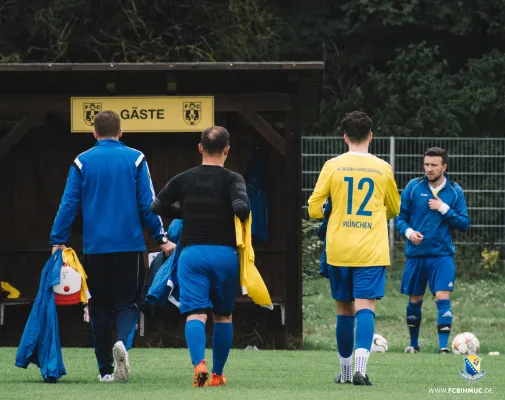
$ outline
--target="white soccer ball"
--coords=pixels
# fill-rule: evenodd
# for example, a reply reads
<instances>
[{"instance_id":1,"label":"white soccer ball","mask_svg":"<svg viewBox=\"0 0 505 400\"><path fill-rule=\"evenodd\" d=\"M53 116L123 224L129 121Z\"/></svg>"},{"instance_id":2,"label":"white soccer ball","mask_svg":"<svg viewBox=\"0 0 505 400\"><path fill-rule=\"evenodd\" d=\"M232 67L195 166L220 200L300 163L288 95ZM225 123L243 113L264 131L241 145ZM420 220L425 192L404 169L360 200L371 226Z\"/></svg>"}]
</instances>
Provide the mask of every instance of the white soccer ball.
<instances>
[{"instance_id":1,"label":"white soccer ball","mask_svg":"<svg viewBox=\"0 0 505 400\"><path fill-rule=\"evenodd\" d=\"M459 334L455 336L452 342L452 349L455 354L461 354L466 355L479 353L480 349L480 343L477 337L473 333L469 332L465 332Z\"/></svg>"},{"instance_id":2,"label":"white soccer ball","mask_svg":"<svg viewBox=\"0 0 505 400\"><path fill-rule=\"evenodd\" d=\"M388 351L388 343L386 339L382 336L378 334L374 334L371 350L371 352L383 353Z\"/></svg>"}]
</instances>

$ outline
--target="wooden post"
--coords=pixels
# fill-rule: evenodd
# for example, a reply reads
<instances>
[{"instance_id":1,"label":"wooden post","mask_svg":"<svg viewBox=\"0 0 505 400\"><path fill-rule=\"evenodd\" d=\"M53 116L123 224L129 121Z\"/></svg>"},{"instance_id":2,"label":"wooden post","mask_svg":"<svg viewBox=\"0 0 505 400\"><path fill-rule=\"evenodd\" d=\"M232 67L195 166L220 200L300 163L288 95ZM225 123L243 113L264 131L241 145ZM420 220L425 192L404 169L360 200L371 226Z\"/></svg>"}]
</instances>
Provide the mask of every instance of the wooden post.
<instances>
[{"instance_id":1,"label":"wooden post","mask_svg":"<svg viewBox=\"0 0 505 400\"><path fill-rule=\"evenodd\" d=\"M301 226L302 213L301 202L301 135L297 112L296 102L294 109L286 113L286 148L285 171L285 185L284 189L286 205L284 217L287 235L286 272L287 279L285 296L286 306L286 330L287 348L301 349L302 345L302 277Z\"/></svg>"}]
</instances>

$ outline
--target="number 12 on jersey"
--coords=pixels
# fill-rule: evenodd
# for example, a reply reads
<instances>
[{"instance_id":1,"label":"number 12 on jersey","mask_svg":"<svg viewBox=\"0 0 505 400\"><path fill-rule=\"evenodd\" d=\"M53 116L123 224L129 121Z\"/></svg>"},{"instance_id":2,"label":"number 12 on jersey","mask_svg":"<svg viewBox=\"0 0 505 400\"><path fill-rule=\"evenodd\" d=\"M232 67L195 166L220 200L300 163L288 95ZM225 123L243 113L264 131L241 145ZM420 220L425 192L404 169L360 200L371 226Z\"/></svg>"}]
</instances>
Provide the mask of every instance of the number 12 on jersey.
<instances>
[{"instance_id":1,"label":"number 12 on jersey","mask_svg":"<svg viewBox=\"0 0 505 400\"><path fill-rule=\"evenodd\" d=\"M374 188L374 181L370 178L366 177L361 179L358 183L358 190L364 190L365 184L368 184L368 190L363 201L359 207L355 215L362 216L372 216L372 211L365 210L366 207L373 194ZM353 210L353 201L354 181L354 177L344 177L344 181L348 183L348 195L347 210L347 214L351 215Z\"/></svg>"}]
</instances>

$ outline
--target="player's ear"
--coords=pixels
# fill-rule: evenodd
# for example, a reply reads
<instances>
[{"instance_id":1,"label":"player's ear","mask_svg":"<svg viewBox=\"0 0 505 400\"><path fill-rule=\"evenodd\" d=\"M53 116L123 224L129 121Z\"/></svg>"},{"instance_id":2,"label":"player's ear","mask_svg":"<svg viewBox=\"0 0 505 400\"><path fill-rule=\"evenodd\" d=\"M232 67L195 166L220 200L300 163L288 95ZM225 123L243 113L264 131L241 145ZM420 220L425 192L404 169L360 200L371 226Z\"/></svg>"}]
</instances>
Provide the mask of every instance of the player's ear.
<instances>
[{"instance_id":1,"label":"player's ear","mask_svg":"<svg viewBox=\"0 0 505 400\"><path fill-rule=\"evenodd\" d=\"M118 139L120 139L121 138L123 134L122 130L120 130L118 135Z\"/></svg>"},{"instance_id":2,"label":"player's ear","mask_svg":"<svg viewBox=\"0 0 505 400\"><path fill-rule=\"evenodd\" d=\"M203 147L201 143L198 144L198 149L201 155L202 154L203 156Z\"/></svg>"},{"instance_id":3,"label":"player's ear","mask_svg":"<svg viewBox=\"0 0 505 400\"><path fill-rule=\"evenodd\" d=\"M349 145L349 139L347 133L344 132L344 140L347 145Z\"/></svg>"},{"instance_id":4,"label":"player's ear","mask_svg":"<svg viewBox=\"0 0 505 400\"><path fill-rule=\"evenodd\" d=\"M373 133L374 132L370 131L369 138L369 142L371 142L373 138Z\"/></svg>"},{"instance_id":5,"label":"player's ear","mask_svg":"<svg viewBox=\"0 0 505 400\"><path fill-rule=\"evenodd\" d=\"M229 145L225 147L224 151L224 155L227 156L228 156L228 154L230 150L230 145Z\"/></svg>"},{"instance_id":6,"label":"player's ear","mask_svg":"<svg viewBox=\"0 0 505 400\"><path fill-rule=\"evenodd\" d=\"M93 135L96 140L98 140L99 136L97 132L95 131L97 130L93 130Z\"/></svg>"}]
</instances>

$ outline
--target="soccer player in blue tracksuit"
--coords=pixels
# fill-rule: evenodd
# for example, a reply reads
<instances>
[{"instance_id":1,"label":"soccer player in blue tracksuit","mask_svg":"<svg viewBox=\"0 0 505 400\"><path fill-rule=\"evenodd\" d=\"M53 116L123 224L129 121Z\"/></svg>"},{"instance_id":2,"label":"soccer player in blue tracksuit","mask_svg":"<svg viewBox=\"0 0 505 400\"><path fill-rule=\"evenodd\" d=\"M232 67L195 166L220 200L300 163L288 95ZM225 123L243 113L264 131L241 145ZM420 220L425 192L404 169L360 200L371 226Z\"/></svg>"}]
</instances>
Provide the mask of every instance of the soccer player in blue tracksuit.
<instances>
[{"instance_id":1,"label":"soccer player in blue tracksuit","mask_svg":"<svg viewBox=\"0 0 505 400\"><path fill-rule=\"evenodd\" d=\"M178 277L180 289L180 312L186 316L185 336L194 368L193 387L212 386L226 386L226 379L223 372L233 340L232 314L240 283L240 266L236 247L235 216L244 221L251 211L244 177L223 167L230 148L229 144L230 136L225 128L217 126L207 128L202 132L199 150L203 157L201 165L183 172L171 179L154 200L151 207L157 214L170 217L173 204L179 200L182 214L183 226L179 243L180 255L178 266ZM205 327L208 309L213 311L214 327L212 342L213 356L212 376L209 381L205 358L206 336Z\"/></svg>"},{"instance_id":2,"label":"soccer player in blue tracksuit","mask_svg":"<svg viewBox=\"0 0 505 400\"><path fill-rule=\"evenodd\" d=\"M450 353L447 347L453 316L450 304L450 294L453 290L455 282L455 264L454 259L455 249L452 239L452 230L468 231L470 223L463 190L457 183L451 181L447 173L448 154L445 150L435 147L427 150L424 154L424 162L425 176L411 180L407 185L401 195L401 211L395 221L396 229L408 239L405 247L406 261L401 284L401 293L410 296L406 311L406 318L410 333L410 345L405 349L405 353L415 353L420 351L418 339L422 316L422 305L427 282L431 291L435 295L438 312L439 353Z\"/></svg>"},{"instance_id":3,"label":"soccer player in blue tracksuit","mask_svg":"<svg viewBox=\"0 0 505 400\"><path fill-rule=\"evenodd\" d=\"M111 111L103 111L95 116L93 136L98 140L95 146L77 157L70 169L65 189L50 237L54 252L60 248L64 248L69 238L70 229L79 209L82 209L84 266L88 278L87 282L91 296L89 303L95 351L100 373L99 378L102 382L117 381L126 382L129 378L128 350L132 344L138 318L136 299L144 272L144 261L143 254L146 250L143 233L142 222L146 225L151 235L166 254L172 253L176 246L169 241L164 231L161 219L151 211L150 206L155 195L145 157L140 151L127 147L119 140L122 135L119 116ZM117 334L117 342L112 347L111 319L114 314Z\"/></svg>"}]
</instances>

